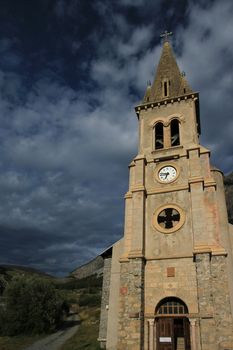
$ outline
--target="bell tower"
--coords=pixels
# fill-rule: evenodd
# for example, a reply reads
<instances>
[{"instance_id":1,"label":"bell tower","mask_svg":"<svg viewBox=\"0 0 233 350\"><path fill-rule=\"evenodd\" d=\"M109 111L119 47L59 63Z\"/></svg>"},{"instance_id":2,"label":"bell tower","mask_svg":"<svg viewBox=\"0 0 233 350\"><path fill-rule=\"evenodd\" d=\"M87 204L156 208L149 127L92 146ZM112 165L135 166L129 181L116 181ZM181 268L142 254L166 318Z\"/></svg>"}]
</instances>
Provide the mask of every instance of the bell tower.
<instances>
[{"instance_id":1,"label":"bell tower","mask_svg":"<svg viewBox=\"0 0 233 350\"><path fill-rule=\"evenodd\" d=\"M179 69L168 37L171 33L165 32L162 52L153 83L148 85L142 102L135 109L138 120L139 130L138 154L129 165L129 189L125 196L125 217L124 236L119 254L112 261L112 268L119 264L119 293L115 309L118 318L117 335L117 345L106 349L131 350L204 350L233 349L233 286L232 233L228 223L222 177L222 173L210 165L210 151L199 143L199 136L201 131L199 113L199 94L191 89L184 74ZM110 300L113 286L110 281ZM108 333L112 322L108 322Z\"/></svg>"}]
</instances>

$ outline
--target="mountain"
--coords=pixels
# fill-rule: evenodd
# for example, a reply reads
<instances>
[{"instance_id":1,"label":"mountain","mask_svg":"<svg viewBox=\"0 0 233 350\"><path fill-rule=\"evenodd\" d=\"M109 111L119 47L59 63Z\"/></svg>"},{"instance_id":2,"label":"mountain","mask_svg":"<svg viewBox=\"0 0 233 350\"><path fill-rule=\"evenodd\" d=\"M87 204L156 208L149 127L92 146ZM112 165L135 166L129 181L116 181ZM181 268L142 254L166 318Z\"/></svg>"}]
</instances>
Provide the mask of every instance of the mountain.
<instances>
[{"instance_id":1,"label":"mountain","mask_svg":"<svg viewBox=\"0 0 233 350\"><path fill-rule=\"evenodd\" d=\"M13 277L15 275L23 275L21 274L28 275L37 275L42 277L53 278L55 278L54 277L50 275L31 267L15 265L13 264L0 264L0 274L4 275L8 275Z\"/></svg>"},{"instance_id":2,"label":"mountain","mask_svg":"<svg viewBox=\"0 0 233 350\"><path fill-rule=\"evenodd\" d=\"M36 276L52 280L55 280L55 277L52 276L42 272L36 269L29 267L14 265L0 264L0 297L8 283L12 280L12 278L19 276L28 276L26 277L32 276Z\"/></svg>"}]
</instances>

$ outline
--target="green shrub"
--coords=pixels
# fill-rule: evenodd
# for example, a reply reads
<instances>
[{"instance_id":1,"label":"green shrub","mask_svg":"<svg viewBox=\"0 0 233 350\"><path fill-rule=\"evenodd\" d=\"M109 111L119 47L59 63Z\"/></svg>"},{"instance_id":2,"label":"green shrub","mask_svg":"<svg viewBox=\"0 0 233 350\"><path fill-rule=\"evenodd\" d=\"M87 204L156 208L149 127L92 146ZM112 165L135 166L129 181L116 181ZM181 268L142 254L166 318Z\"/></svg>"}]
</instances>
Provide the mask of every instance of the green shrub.
<instances>
[{"instance_id":1,"label":"green shrub","mask_svg":"<svg viewBox=\"0 0 233 350\"><path fill-rule=\"evenodd\" d=\"M47 280L36 277L27 278L23 277L19 277L12 280L5 290L4 295L6 298L6 304L0 315L0 333L6 335L15 335L24 333L35 334L49 332L57 328L61 321L63 314L63 308L65 307L67 312L67 307L60 295L56 290L52 283Z\"/></svg>"},{"instance_id":2,"label":"green shrub","mask_svg":"<svg viewBox=\"0 0 233 350\"><path fill-rule=\"evenodd\" d=\"M99 306L101 302L101 296L98 294L82 294L79 299L79 305L82 306Z\"/></svg>"},{"instance_id":3,"label":"green shrub","mask_svg":"<svg viewBox=\"0 0 233 350\"><path fill-rule=\"evenodd\" d=\"M59 283L59 281L56 285L56 288L64 290L71 290L78 289L76 290L85 289L90 289L94 288L96 292L96 289L101 289L102 287L102 277L97 277L97 275L93 275L80 279L76 279L74 278L64 283Z\"/></svg>"}]
</instances>

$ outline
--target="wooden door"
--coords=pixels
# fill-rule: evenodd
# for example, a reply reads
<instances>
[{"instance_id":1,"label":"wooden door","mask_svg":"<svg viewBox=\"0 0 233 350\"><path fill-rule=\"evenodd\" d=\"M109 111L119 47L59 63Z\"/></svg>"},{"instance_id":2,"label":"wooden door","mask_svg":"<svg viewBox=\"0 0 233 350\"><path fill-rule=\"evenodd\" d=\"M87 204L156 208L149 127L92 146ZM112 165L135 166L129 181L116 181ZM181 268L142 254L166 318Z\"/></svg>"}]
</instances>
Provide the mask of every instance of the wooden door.
<instances>
[{"instance_id":1,"label":"wooden door","mask_svg":"<svg viewBox=\"0 0 233 350\"><path fill-rule=\"evenodd\" d=\"M191 350L190 339L190 326L189 321L186 317L182 318L164 318L166 317L157 319L156 324L156 336L157 348L155 349L162 350Z\"/></svg>"},{"instance_id":2,"label":"wooden door","mask_svg":"<svg viewBox=\"0 0 233 350\"><path fill-rule=\"evenodd\" d=\"M174 318L174 350L186 350L185 343L184 325L184 318Z\"/></svg>"},{"instance_id":3,"label":"wooden door","mask_svg":"<svg viewBox=\"0 0 233 350\"><path fill-rule=\"evenodd\" d=\"M186 318L183 319L184 325L184 329L185 345L185 350L191 350L190 332L190 324L188 319Z\"/></svg>"},{"instance_id":4,"label":"wooden door","mask_svg":"<svg viewBox=\"0 0 233 350\"><path fill-rule=\"evenodd\" d=\"M174 350L174 339L173 332L174 328L173 323L173 319L171 318L159 318L157 321L156 327L157 349L160 350Z\"/></svg>"}]
</instances>

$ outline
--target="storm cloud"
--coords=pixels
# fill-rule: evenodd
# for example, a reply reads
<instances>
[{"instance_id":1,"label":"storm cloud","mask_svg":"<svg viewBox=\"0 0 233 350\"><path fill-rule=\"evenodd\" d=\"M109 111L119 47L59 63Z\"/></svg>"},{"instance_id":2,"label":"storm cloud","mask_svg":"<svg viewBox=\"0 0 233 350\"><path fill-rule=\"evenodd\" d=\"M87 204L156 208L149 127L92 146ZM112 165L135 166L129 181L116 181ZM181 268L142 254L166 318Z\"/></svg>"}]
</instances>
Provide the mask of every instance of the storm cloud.
<instances>
[{"instance_id":1,"label":"storm cloud","mask_svg":"<svg viewBox=\"0 0 233 350\"><path fill-rule=\"evenodd\" d=\"M212 150L212 162L226 173L232 171L233 119L231 115L233 87L233 21L233 4L231 0L215 1L180 1L176 2L123 0L119 1L56 0L32 2L15 0L2 2L0 16L0 151L0 262L32 266L53 274L63 275L95 256L123 235L124 207L123 197L128 185L128 165L137 153L137 120L133 108L142 99L148 80L153 80L156 66L161 52L160 33L166 29L173 31L173 46L181 70L184 71L193 90L200 91L202 131L201 143Z\"/></svg>"}]
</instances>

